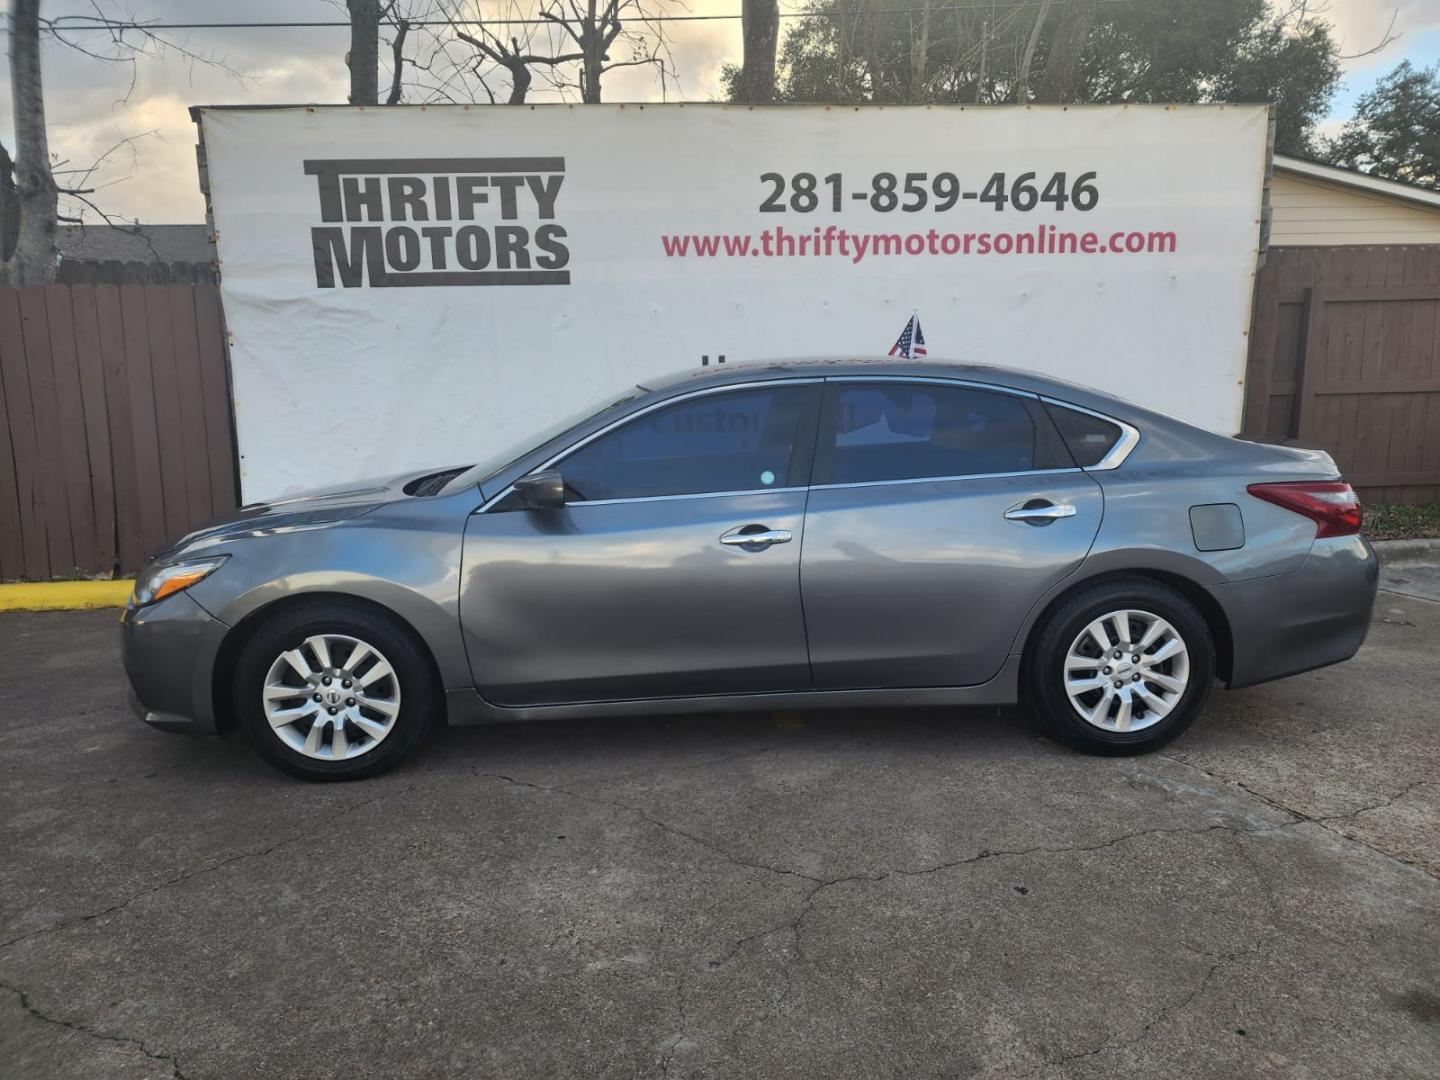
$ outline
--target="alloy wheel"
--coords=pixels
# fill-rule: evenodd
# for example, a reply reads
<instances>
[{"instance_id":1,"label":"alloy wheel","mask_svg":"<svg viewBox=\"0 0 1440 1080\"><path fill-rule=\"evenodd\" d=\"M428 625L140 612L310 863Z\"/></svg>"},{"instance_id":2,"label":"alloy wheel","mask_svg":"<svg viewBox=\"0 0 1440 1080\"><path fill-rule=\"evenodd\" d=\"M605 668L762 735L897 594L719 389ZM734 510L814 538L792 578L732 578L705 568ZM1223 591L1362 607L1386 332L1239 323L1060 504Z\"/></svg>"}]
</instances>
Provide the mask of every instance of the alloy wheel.
<instances>
[{"instance_id":1,"label":"alloy wheel","mask_svg":"<svg viewBox=\"0 0 1440 1080\"><path fill-rule=\"evenodd\" d=\"M308 636L300 645L282 652L269 667L262 693L264 713L274 733L292 749L308 757L326 761L350 760L371 751L392 732L400 707L400 684L392 666L377 648L357 638L338 634Z\"/></svg>"},{"instance_id":2,"label":"alloy wheel","mask_svg":"<svg viewBox=\"0 0 1440 1080\"><path fill-rule=\"evenodd\" d=\"M1190 665L1187 645L1177 630L1165 619L1144 610L1127 609L1111 612L1090 622L1074 639L1064 659L1063 684L1072 707L1087 723L1106 731L1123 733L1143 730L1165 719L1183 696L1189 683Z\"/></svg>"}]
</instances>

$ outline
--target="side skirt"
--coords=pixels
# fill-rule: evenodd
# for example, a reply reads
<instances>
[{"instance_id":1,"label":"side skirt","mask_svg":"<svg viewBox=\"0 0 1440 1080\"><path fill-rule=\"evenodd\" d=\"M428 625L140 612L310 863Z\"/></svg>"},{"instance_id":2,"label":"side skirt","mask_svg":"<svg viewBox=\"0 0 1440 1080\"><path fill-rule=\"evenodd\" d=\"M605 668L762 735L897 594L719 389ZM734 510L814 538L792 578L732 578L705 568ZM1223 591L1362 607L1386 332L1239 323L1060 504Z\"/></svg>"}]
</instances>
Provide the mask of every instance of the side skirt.
<instances>
[{"instance_id":1,"label":"side skirt","mask_svg":"<svg viewBox=\"0 0 1440 1080\"><path fill-rule=\"evenodd\" d=\"M621 700L513 707L495 705L483 698L476 688L456 689L445 692L448 722L455 726L603 717L759 711L782 709L804 710L834 708L977 706L1014 704L1017 700L1018 678L1021 656L1012 654L994 677L982 684L970 686L837 690Z\"/></svg>"}]
</instances>

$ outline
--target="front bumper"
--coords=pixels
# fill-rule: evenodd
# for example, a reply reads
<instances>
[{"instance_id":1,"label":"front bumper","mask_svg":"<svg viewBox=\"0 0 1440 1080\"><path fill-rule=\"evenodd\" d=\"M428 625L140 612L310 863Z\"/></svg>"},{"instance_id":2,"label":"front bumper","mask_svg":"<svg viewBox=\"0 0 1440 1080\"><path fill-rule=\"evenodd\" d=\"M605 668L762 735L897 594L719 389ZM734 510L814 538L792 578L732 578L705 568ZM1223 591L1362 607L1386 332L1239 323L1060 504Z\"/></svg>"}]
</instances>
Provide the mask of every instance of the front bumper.
<instances>
[{"instance_id":1,"label":"front bumper","mask_svg":"<svg viewBox=\"0 0 1440 1080\"><path fill-rule=\"evenodd\" d=\"M122 617L122 660L131 685L130 706L140 718L157 729L198 734L216 734L217 730L213 696L213 675L215 662L228 627L212 616L186 593L180 592L145 608L127 608Z\"/></svg>"},{"instance_id":2,"label":"front bumper","mask_svg":"<svg viewBox=\"0 0 1440 1080\"><path fill-rule=\"evenodd\" d=\"M1230 627L1233 649L1232 673L1228 685L1233 689L1277 679L1348 659L1356 653L1367 635L1378 586L1378 561L1368 541L1359 535L1316 540L1306 561L1294 572L1213 586L1209 590L1225 612Z\"/></svg>"}]
</instances>

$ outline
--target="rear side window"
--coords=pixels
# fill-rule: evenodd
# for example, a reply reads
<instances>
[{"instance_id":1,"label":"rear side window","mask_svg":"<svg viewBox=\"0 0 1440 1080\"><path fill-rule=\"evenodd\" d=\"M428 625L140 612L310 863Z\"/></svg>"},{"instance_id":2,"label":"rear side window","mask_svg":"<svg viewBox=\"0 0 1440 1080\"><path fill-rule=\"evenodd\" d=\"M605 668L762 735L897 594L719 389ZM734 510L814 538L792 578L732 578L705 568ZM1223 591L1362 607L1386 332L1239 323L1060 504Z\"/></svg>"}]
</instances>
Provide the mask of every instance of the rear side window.
<instances>
[{"instance_id":1,"label":"rear side window","mask_svg":"<svg viewBox=\"0 0 1440 1080\"><path fill-rule=\"evenodd\" d=\"M827 448L830 462L829 483L852 483L1027 471L1036 467L1036 426L1022 398L968 388L916 383L870 384L842 385L835 396L833 440Z\"/></svg>"},{"instance_id":2,"label":"rear side window","mask_svg":"<svg viewBox=\"0 0 1440 1080\"><path fill-rule=\"evenodd\" d=\"M1099 417L1047 403L1046 407L1049 412L1077 465L1081 467L1091 467L1099 463L1121 438L1122 431L1119 425Z\"/></svg>"},{"instance_id":3,"label":"rear side window","mask_svg":"<svg viewBox=\"0 0 1440 1080\"><path fill-rule=\"evenodd\" d=\"M774 387L706 395L651 412L579 449L558 464L570 498L583 501L758 490L785 487L797 483L790 476L809 391L809 386Z\"/></svg>"}]
</instances>

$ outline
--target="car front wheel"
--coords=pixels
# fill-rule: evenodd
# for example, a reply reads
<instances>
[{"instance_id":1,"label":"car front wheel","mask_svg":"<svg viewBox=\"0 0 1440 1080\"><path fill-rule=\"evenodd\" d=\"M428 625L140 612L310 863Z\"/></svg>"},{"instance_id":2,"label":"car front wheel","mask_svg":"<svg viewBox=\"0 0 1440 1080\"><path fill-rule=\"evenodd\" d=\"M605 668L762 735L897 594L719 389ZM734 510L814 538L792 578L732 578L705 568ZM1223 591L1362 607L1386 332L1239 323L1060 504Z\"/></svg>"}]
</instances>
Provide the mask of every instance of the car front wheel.
<instances>
[{"instance_id":1,"label":"car front wheel","mask_svg":"<svg viewBox=\"0 0 1440 1080\"><path fill-rule=\"evenodd\" d=\"M1185 597L1158 582L1137 578L1102 582L1067 599L1047 618L1027 665L1026 703L1049 734L1086 752L1114 755L1142 753L1166 744L1187 729L1206 707L1214 677L1214 645L1204 618Z\"/></svg>"},{"instance_id":2,"label":"car front wheel","mask_svg":"<svg viewBox=\"0 0 1440 1080\"><path fill-rule=\"evenodd\" d=\"M263 625L245 645L237 663L233 690L237 712L263 757L286 772L311 780L359 779L383 772L413 754L433 726L440 707L433 676L420 644L392 618L359 603L317 601L284 611Z\"/></svg>"}]
</instances>

